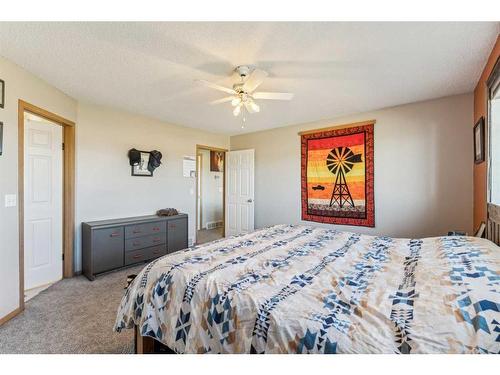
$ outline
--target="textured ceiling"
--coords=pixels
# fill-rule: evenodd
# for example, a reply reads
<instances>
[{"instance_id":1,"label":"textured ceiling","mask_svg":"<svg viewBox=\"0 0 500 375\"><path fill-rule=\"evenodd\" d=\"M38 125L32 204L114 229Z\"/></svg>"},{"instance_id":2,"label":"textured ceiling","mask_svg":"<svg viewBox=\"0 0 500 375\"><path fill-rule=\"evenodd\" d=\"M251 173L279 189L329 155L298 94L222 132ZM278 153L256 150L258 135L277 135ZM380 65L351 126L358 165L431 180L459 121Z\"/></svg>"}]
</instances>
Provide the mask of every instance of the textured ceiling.
<instances>
[{"instance_id":1,"label":"textured ceiling","mask_svg":"<svg viewBox=\"0 0 500 375\"><path fill-rule=\"evenodd\" d=\"M135 112L176 124L229 134L235 134L331 118L342 115L472 91L499 31L498 23L214 23L4 23L0 24L0 54L50 83L74 98ZM269 76L260 87L260 91L283 91L296 93L291 102L260 101L261 113L248 115L245 129L241 129L241 117L235 118L232 114L230 102L213 107L207 103L226 95L196 84L194 79L205 79L230 87L236 78L231 75L234 67L242 64L254 65L269 72Z\"/></svg>"}]
</instances>

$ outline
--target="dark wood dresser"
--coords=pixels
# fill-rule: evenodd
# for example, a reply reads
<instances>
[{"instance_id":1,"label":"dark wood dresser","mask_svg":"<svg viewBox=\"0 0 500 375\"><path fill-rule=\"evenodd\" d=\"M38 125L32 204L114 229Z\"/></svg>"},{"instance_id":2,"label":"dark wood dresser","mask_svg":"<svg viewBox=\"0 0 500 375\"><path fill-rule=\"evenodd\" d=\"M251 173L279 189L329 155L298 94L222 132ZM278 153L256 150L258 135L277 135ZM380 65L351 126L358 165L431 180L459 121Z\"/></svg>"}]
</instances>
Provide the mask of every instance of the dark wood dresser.
<instances>
[{"instance_id":1,"label":"dark wood dresser","mask_svg":"<svg viewBox=\"0 0 500 375\"><path fill-rule=\"evenodd\" d=\"M82 223L82 244L83 274L90 280L94 280L96 275L156 258L188 247L188 217L185 213L173 216L161 217L155 215L88 222Z\"/></svg>"}]
</instances>

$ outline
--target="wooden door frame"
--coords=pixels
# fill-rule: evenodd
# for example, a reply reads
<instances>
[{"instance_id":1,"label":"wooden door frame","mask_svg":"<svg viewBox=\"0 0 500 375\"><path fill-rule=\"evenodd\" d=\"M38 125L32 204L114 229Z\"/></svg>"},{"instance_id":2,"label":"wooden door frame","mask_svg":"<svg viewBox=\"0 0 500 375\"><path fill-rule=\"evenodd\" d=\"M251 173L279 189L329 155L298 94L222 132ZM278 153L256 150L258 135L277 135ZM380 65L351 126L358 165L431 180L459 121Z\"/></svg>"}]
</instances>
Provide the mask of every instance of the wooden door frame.
<instances>
[{"instance_id":1,"label":"wooden door frame","mask_svg":"<svg viewBox=\"0 0 500 375\"><path fill-rule=\"evenodd\" d=\"M18 100L18 197L19 219L19 275L20 311L24 311L24 142L25 112L31 113L46 119L63 127L63 240L63 278L68 278L74 275L73 265L74 249L75 205L75 123L58 115L45 110L22 100Z\"/></svg>"},{"instance_id":2,"label":"wooden door frame","mask_svg":"<svg viewBox=\"0 0 500 375\"><path fill-rule=\"evenodd\" d=\"M200 196L199 201L199 203L197 198L196 204L197 202L196 209L196 231L201 230L202 218L203 214L202 205L202 198L201 194L202 188L203 183L201 175L201 172L203 168L203 156L201 153L197 153L196 158L196 194L198 198L198 193L200 190ZM199 158L200 159L200 163L198 163ZM199 205L199 209L198 211L198 207ZM200 227L200 229L197 228ZM199 185L198 183L199 180Z\"/></svg>"},{"instance_id":3,"label":"wooden door frame","mask_svg":"<svg viewBox=\"0 0 500 375\"><path fill-rule=\"evenodd\" d=\"M224 167L223 174L223 199L222 206L223 204L222 221L223 222L222 229L222 236L225 237L225 230L226 222L225 224L226 194L226 154L229 150L228 149L196 144L196 171L198 171L198 152L201 150L217 151L225 153L224 158L223 169ZM198 217L198 196L197 198L198 190L198 178L196 178L196 189L195 200L196 204L195 211L195 223L197 224ZM194 243L196 244L198 239L197 236L197 225L195 227L195 239ZM200 208L201 210L201 203Z\"/></svg>"}]
</instances>

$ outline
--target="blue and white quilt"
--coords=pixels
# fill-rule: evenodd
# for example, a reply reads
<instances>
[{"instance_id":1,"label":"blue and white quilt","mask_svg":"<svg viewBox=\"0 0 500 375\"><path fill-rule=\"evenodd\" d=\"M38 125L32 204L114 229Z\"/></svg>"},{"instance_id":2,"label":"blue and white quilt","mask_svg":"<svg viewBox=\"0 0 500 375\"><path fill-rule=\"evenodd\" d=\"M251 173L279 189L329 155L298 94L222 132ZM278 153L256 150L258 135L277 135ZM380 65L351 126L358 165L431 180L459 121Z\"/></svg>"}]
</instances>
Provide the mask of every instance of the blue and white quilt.
<instances>
[{"instance_id":1,"label":"blue and white quilt","mask_svg":"<svg viewBox=\"0 0 500 375\"><path fill-rule=\"evenodd\" d=\"M126 291L119 308L115 327L117 331L137 325L144 336L152 337L179 353L500 353L500 248L487 240L470 237L442 237L419 239L402 239L372 236L308 226L277 225L247 234L198 246L157 259L145 267Z\"/></svg>"}]
</instances>

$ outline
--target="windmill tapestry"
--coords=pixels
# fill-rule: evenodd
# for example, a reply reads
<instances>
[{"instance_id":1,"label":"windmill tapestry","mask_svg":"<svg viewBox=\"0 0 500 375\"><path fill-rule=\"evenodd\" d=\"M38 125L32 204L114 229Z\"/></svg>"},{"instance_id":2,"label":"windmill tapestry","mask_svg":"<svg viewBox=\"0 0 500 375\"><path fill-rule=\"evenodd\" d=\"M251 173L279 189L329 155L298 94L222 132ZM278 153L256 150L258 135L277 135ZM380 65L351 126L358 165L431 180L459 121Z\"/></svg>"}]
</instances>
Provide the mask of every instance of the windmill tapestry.
<instances>
[{"instance_id":1,"label":"windmill tapestry","mask_svg":"<svg viewBox=\"0 0 500 375\"><path fill-rule=\"evenodd\" d=\"M335 224L352 225L374 227L374 194L373 131L374 121L362 124L314 132L306 132L301 135L301 173L302 195L302 220Z\"/></svg>"}]
</instances>

